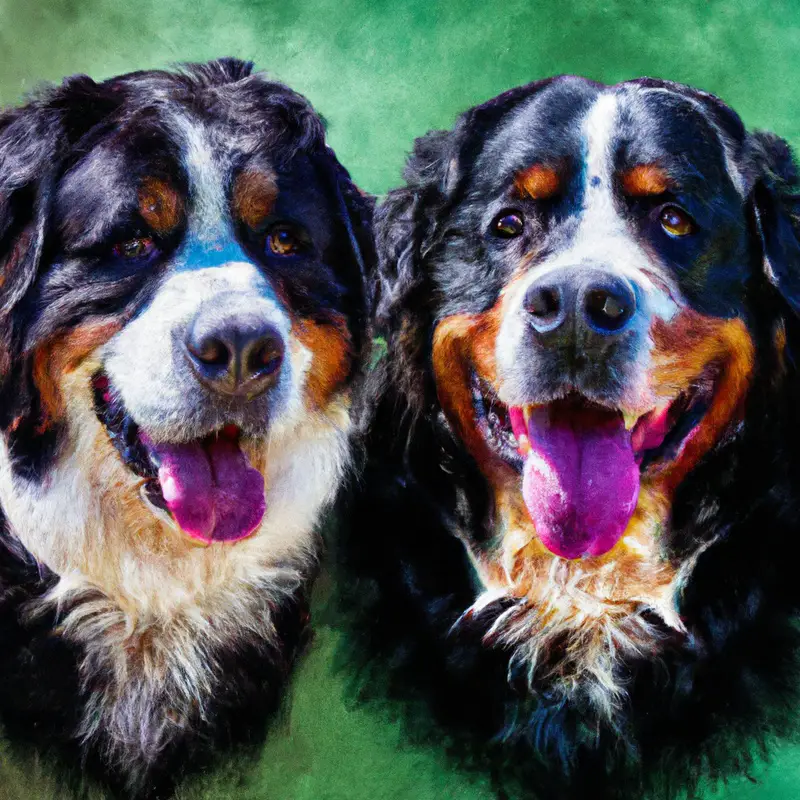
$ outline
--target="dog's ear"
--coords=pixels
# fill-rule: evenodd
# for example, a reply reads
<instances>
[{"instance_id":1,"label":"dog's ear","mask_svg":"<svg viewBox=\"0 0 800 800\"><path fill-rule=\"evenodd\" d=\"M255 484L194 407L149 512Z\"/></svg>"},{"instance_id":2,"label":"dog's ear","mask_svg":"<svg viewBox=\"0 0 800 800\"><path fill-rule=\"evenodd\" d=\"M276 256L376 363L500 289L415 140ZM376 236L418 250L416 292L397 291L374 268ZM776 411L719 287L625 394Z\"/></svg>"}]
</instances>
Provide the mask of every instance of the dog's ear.
<instances>
[{"instance_id":1,"label":"dog's ear","mask_svg":"<svg viewBox=\"0 0 800 800\"><path fill-rule=\"evenodd\" d=\"M376 239L379 269L379 284L377 288L379 318L390 317L392 311L401 306L407 294L412 291L420 279L422 255L430 235L436 224L436 213L431 213L440 208L455 177L457 167L454 154L450 152L449 144L454 135L446 131L433 131L416 140L412 155L404 171L405 187L390 191L376 213Z\"/></svg>"},{"instance_id":2,"label":"dog's ear","mask_svg":"<svg viewBox=\"0 0 800 800\"><path fill-rule=\"evenodd\" d=\"M453 130L434 130L417 139L404 171L405 186L391 191L376 212L376 236L378 255L378 318L390 324L393 317L402 323L401 313L409 296L423 284L423 260L433 245L438 222L447 206L457 196L464 172L463 167L476 157L490 132L504 115L551 83L554 79L546 79L510 90L462 114Z\"/></svg>"},{"instance_id":3,"label":"dog's ear","mask_svg":"<svg viewBox=\"0 0 800 800\"><path fill-rule=\"evenodd\" d=\"M443 211L458 179L458 158L454 144L457 134L445 131L434 131L416 140L414 149L404 172L406 186L390 191L376 211L375 228L378 265L376 285L374 289L377 331L386 341L390 379L401 391L411 406L419 410L423 404L425 389L425 344L430 321L432 293L424 263Z\"/></svg>"},{"instance_id":4,"label":"dog's ear","mask_svg":"<svg viewBox=\"0 0 800 800\"><path fill-rule=\"evenodd\" d=\"M376 210L375 225L378 266L375 294L378 333L385 337L389 359L390 379L402 392L412 407L420 411L431 388L425 381L429 378L425 360L433 321L434 288L430 282L425 260L439 245L446 233L441 224L449 208L459 200L469 168L504 116L557 79L549 78L512 89L462 114L453 130L435 130L417 139L404 171L405 186L391 191Z\"/></svg>"},{"instance_id":5,"label":"dog's ear","mask_svg":"<svg viewBox=\"0 0 800 800\"><path fill-rule=\"evenodd\" d=\"M332 151L328 148L328 154L333 164L333 179L342 219L350 244L351 254L363 287L365 322L368 322L373 310L373 297L372 290L377 260L373 230L373 221L375 209L375 198L362 190L353 182L348 172L338 161Z\"/></svg>"},{"instance_id":6,"label":"dog's ear","mask_svg":"<svg viewBox=\"0 0 800 800\"><path fill-rule=\"evenodd\" d=\"M44 246L56 168L60 121L58 113L48 108L33 105L7 112L0 117L0 388L4 389L13 365L16 342L14 318L17 307L36 277Z\"/></svg>"},{"instance_id":7,"label":"dog's ear","mask_svg":"<svg viewBox=\"0 0 800 800\"><path fill-rule=\"evenodd\" d=\"M750 178L750 202L754 226L761 246L764 275L795 313L800 314L800 189L800 182L791 149L783 139L768 132L753 132L746 140L747 161L752 171Z\"/></svg>"},{"instance_id":8,"label":"dog's ear","mask_svg":"<svg viewBox=\"0 0 800 800\"><path fill-rule=\"evenodd\" d=\"M374 197L360 190L352 180L347 170L341 165L332 149L327 147L313 155L312 159L320 170L329 186L347 242L345 255L348 266L351 286L360 286L358 294L353 294L348 314L355 321L354 332L358 336L353 345L357 352L367 355L370 348L373 306L372 293L376 260L373 226L375 202Z\"/></svg>"}]
</instances>

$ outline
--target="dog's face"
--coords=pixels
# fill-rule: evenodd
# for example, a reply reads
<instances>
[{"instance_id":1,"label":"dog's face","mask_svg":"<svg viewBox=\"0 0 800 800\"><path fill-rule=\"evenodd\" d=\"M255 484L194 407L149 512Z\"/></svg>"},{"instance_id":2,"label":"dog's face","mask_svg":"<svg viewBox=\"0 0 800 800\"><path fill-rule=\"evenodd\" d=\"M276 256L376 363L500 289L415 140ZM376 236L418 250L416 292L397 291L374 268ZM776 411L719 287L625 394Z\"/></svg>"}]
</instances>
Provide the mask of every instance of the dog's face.
<instances>
[{"instance_id":1,"label":"dog's face","mask_svg":"<svg viewBox=\"0 0 800 800\"><path fill-rule=\"evenodd\" d=\"M379 241L392 312L400 320L389 333L396 374L408 388L416 374L429 374L446 426L470 455L490 490L489 530L475 526L462 532L489 600L514 597L518 625L496 626L492 632L531 649L529 662L540 665L559 648L569 656L550 665L570 682L588 674L607 696L616 692L607 641L634 652L654 647L657 636L639 614L644 607L672 628L683 629L676 613L676 588L694 561L668 555L670 511L675 492L701 459L741 421L755 369L757 339L765 332L753 304L765 281L762 224L752 198L757 174L753 152L764 145L747 137L736 115L716 99L677 85L642 80L610 88L575 78L562 78L512 92L466 114L452 133L435 133L420 141L409 168L409 188L398 191L381 211ZM778 321L766 336L776 348L782 347L782 329ZM566 661L581 662L572 673Z\"/></svg>"},{"instance_id":2,"label":"dog's face","mask_svg":"<svg viewBox=\"0 0 800 800\"><path fill-rule=\"evenodd\" d=\"M276 558L308 543L308 530L334 489L345 460L351 389L367 333L362 250L369 247L364 226L368 209L324 143L323 126L306 101L286 88L221 62L183 75L143 72L98 85L79 79L2 120L2 242L5 432L2 459L2 505L11 526L26 545L52 567L89 569L85 560L112 561L113 537L123 537L132 551L179 555L195 544L230 547L241 540L269 539L255 548L273 547Z\"/></svg>"},{"instance_id":3,"label":"dog's face","mask_svg":"<svg viewBox=\"0 0 800 800\"><path fill-rule=\"evenodd\" d=\"M439 395L449 417L506 501L529 517L540 542L555 555L570 558L602 555L617 545L638 507L650 507L668 493L729 424L740 407L753 364L744 291L750 259L743 176L708 113L695 99L660 89L635 85L604 93L582 82L566 83L537 94L486 142L446 223L442 251L432 263L444 302L438 312L432 352Z\"/></svg>"}]
</instances>

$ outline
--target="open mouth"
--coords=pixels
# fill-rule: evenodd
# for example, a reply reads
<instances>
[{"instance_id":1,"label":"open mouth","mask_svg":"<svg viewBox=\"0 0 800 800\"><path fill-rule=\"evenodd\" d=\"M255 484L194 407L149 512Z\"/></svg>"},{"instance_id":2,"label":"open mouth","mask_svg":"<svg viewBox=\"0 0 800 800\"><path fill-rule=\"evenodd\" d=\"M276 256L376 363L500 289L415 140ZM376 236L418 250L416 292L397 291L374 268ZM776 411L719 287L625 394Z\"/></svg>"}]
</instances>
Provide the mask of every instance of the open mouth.
<instances>
[{"instance_id":1,"label":"open mouth","mask_svg":"<svg viewBox=\"0 0 800 800\"><path fill-rule=\"evenodd\" d=\"M503 405L492 388L477 376L473 377L472 394L478 427L490 448L521 475L523 500L541 541L555 554L569 559L601 555L612 548L622 535L636 508L643 473L654 474L676 461L697 431L712 401L715 379L709 372L671 402L640 415L627 414L623 410L601 406L575 393L545 404L511 407Z\"/></svg>"},{"instance_id":2,"label":"open mouth","mask_svg":"<svg viewBox=\"0 0 800 800\"><path fill-rule=\"evenodd\" d=\"M92 378L95 411L126 467L143 480L141 492L143 500L157 516L164 517L191 537L204 543L238 541L250 535L259 527L266 510L264 478L250 463L240 444L240 431L236 426L228 425L203 438L187 442L157 442L133 420L105 374L101 372Z\"/></svg>"}]
</instances>

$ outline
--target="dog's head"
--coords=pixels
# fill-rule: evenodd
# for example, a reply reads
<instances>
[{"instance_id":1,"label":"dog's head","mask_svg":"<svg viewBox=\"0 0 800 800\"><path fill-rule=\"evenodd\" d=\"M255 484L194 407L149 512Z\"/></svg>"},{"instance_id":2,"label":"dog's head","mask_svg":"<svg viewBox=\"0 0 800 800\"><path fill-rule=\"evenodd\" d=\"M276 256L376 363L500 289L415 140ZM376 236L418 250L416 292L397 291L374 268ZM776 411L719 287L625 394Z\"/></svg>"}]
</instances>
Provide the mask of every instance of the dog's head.
<instances>
[{"instance_id":1,"label":"dog's head","mask_svg":"<svg viewBox=\"0 0 800 800\"><path fill-rule=\"evenodd\" d=\"M407 187L392 192L377 217L383 322L388 338L390 371L417 414L428 414L469 456L489 488L489 529L466 525L463 534L489 599L509 595L522 603L525 621L505 637L522 644L533 630L551 629L550 652L558 646L613 691L604 641L616 641L620 651L653 646L637 610L654 609L670 627L681 628L674 602L680 572L692 559L672 560L667 552L670 511L675 493L710 450L735 431L742 418L761 356L779 364L785 345L784 312L798 305L800 253L792 228L790 192L797 181L788 147L775 136L747 133L737 115L713 96L671 83L644 79L609 88L580 78L561 77L513 90L464 114L452 132L434 132L418 141L406 173ZM565 630L578 637L564 645ZM530 658L542 661L541 647Z\"/></svg>"},{"instance_id":2,"label":"dog's head","mask_svg":"<svg viewBox=\"0 0 800 800\"><path fill-rule=\"evenodd\" d=\"M9 523L26 545L53 566L76 566L67 553L126 528L127 536L160 553L194 543L233 542L256 535L277 519L285 529L273 534L286 543L305 530L334 488L344 460L352 387L368 337L365 261L370 262L369 207L325 143L322 121L303 97L232 59L174 72L137 72L101 83L79 76L0 117L0 382L2 418L2 503ZM182 536L165 536L166 528L179 528Z\"/></svg>"}]
</instances>

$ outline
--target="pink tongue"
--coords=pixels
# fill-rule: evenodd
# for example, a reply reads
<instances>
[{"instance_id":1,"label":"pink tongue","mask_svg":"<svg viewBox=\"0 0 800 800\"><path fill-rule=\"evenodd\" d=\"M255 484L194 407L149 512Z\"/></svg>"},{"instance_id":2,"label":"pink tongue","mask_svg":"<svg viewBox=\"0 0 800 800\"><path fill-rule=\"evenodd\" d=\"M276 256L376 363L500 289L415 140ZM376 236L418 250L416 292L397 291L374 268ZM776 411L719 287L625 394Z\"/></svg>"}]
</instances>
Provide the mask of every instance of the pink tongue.
<instances>
[{"instance_id":1,"label":"pink tongue","mask_svg":"<svg viewBox=\"0 0 800 800\"><path fill-rule=\"evenodd\" d=\"M158 467L158 477L166 504L181 529L192 537L206 542L215 541L233 542L248 536L259 526L266 510L264 478L249 462L235 437L222 435L211 439L183 444L167 444L155 443L142 433L141 437Z\"/></svg>"},{"instance_id":2,"label":"pink tongue","mask_svg":"<svg viewBox=\"0 0 800 800\"><path fill-rule=\"evenodd\" d=\"M540 540L554 554L568 559L600 555L610 550L623 534L637 504L640 474L631 439L620 414L561 403L533 411L526 430L521 409L510 408L512 426L516 436L527 434L531 448L525 460L523 478L523 498Z\"/></svg>"}]
</instances>

